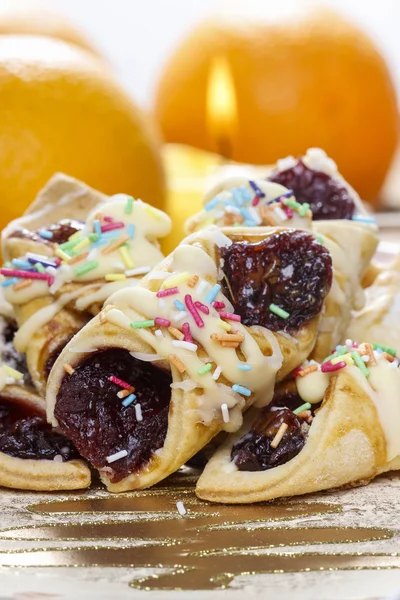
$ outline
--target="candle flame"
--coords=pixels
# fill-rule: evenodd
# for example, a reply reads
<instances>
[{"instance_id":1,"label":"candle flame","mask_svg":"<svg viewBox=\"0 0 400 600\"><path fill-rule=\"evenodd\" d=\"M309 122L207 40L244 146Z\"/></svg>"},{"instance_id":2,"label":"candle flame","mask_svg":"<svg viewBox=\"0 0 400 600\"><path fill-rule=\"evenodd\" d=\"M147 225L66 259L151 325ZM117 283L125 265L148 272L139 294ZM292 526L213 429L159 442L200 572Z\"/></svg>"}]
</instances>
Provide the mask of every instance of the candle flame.
<instances>
[{"instance_id":1,"label":"candle flame","mask_svg":"<svg viewBox=\"0 0 400 600\"><path fill-rule=\"evenodd\" d=\"M232 142L237 124L237 105L234 81L228 60L223 56L216 56L212 62L209 74L207 90L207 124L209 133L220 154L229 157L231 153Z\"/></svg>"}]
</instances>

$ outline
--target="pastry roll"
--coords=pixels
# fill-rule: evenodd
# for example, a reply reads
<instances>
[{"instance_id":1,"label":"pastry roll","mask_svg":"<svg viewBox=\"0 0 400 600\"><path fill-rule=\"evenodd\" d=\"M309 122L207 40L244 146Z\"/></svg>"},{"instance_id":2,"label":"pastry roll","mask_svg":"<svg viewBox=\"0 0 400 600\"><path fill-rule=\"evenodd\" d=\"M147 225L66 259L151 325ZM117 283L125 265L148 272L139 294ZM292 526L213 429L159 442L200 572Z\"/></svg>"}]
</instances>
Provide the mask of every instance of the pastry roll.
<instances>
[{"instance_id":1,"label":"pastry roll","mask_svg":"<svg viewBox=\"0 0 400 600\"><path fill-rule=\"evenodd\" d=\"M354 313L349 326L348 336L353 339L364 339L372 344L378 340L384 344L395 349L400 353L400 257L397 257L393 264L386 270L381 271L376 278L371 286L365 290L366 298L365 306Z\"/></svg>"},{"instance_id":2,"label":"pastry roll","mask_svg":"<svg viewBox=\"0 0 400 600\"><path fill-rule=\"evenodd\" d=\"M26 352L29 370L38 392L43 392L50 369L61 349L92 316L98 313L105 299L117 289L133 285L163 257L157 240L169 233L171 225L169 217L151 206L122 194L109 198L66 175L56 175L50 181L24 216L12 222L2 233L3 255L7 263L0 271L5 278L2 283L6 300L13 305L19 328L15 340L15 346L20 351Z\"/></svg>"},{"instance_id":3,"label":"pastry roll","mask_svg":"<svg viewBox=\"0 0 400 600\"><path fill-rule=\"evenodd\" d=\"M328 250L310 232L267 228L258 230L234 228L222 231L215 228L199 232L188 238L136 287L118 292L110 298L105 309L77 334L63 351L53 367L47 387L48 420L63 430L83 455L100 471L102 479L112 492L152 486L180 467L221 430L234 431L241 426L243 410L254 403L265 405L271 400L275 379L283 377L308 356L315 343L320 315L332 280L332 261Z\"/></svg>"},{"instance_id":4,"label":"pastry roll","mask_svg":"<svg viewBox=\"0 0 400 600\"><path fill-rule=\"evenodd\" d=\"M400 465L400 440L398 433L400 422L400 371L397 358L380 350L375 351L367 344L353 347L339 347L335 355L321 365L314 363L306 364L294 374L297 378L278 388L272 403L261 411L249 410L241 430L230 436L210 460L198 482L196 492L200 498L215 502L236 503L257 502L367 482L381 472Z\"/></svg>"},{"instance_id":5,"label":"pastry roll","mask_svg":"<svg viewBox=\"0 0 400 600\"><path fill-rule=\"evenodd\" d=\"M26 365L25 357L16 351L11 343L16 329L16 324L9 306L0 299L0 470L0 486L21 489L49 491L86 488L90 483L90 471L79 455L72 443L59 432L53 431L46 421L46 409L44 400L34 393L32 383Z\"/></svg>"},{"instance_id":6,"label":"pastry roll","mask_svg":"<svg viewBox=\"0 0 400 600\"><path fill-rule=\"evenodd\" d=\"M30 389L17 384L5 385L0 392L0 486L24 490L45 491L53 491L72 490L86 488L90 485L91 477L90 471L72 443L61 433L53 430L46 420L46 403ZM4 384L4 375L0 372L0 378Z\"/></svg>"},{"instance_id":7,"label":"pastry roll","mask_svg":"<svg viewBox=\"0 0 400 600\"><path fill-rule=\"evenodd\" d=\"M238 225L250 227L267 226L279 226L310 229L312 220L356 220L373 225L374 220L366 215L366 210L358 195L339 173L336 164L320 149L314 148L307 151L306 155L297 159L289 157L278 161L277 166L266 173L266 179L250 179L244 175L227 178L216 185L206 194L203 201L204 209L188 219L185 226L186 232L191 233L213 224L220 227Z\"/></svg>"}]
</instances>

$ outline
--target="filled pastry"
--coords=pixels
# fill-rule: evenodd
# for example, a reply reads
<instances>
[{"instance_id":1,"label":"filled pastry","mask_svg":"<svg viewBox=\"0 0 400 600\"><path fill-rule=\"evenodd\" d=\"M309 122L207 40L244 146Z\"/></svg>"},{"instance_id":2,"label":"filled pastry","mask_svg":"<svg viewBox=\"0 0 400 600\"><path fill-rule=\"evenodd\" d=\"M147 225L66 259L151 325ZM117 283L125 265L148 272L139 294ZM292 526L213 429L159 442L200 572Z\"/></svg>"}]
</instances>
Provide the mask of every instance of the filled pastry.
<instances>
[{"instance_id":1,"label":"filled pastry","mask_svg":"<svg viewBox=\"0 0 400 600\"><path fill-rule=\"evenodd\" d=\"M110 298L104 310L75 336L56 362L49 379L47 394L48 419L74 441L82 455L98 468L106 485L113 491L147 487L174 472L221 430L234 431L241 426L243 411L253 404L265 406L271 399L275 382L282 379L309 356L317 341L321 318L332 285L332 263L336 284L350 290L354 284L334 261L338 252L329 253L336 244L329 238L329 246L321 244L311 232L270 228L204 229L189 237L136 287L118 292ZM360 283L363 267L356 252L352 278ZM343 313L349 312L354 298L350 298L349 307L341 307Z\"/></svg>"},{"instance_id":2,"label":"filled pastry","mask_svg":"<svg viewBox=\"0 0 400 600\"><path fill-rule=\"evenodd\" d=\"M78 489L88 487L91 479L90 471L71 442L60 432L54 431L46 420L46 403L34 391L24 356L16 351L12 342L17 327L11 309L0 297L0 470L0 486L28 490L38 490L45 491Z\"/></svg>"},{"instance_id":3,"label":"filled pastry","mask_svg":"<svg viewBox=\"0 0 400 600\"><path fill-rule=\"evenodd\" d=\"M395 350L376 344L374 349L368 344L354 344L349 340L346 346L340 347L320 365L312 361L304 364L293 373L293 379L277 388L273 401L261 411L250 410L241 430L230 436L210 460L198 482L196 492L200 498L215 502L236 503L257 502L367 482L380 473L400 466L400 369Z\"/></svg>"},{"instance_id":4,"label":"filled pastry","mask_svg":"<svg viewBox=\"0 0 400 600\"><path fill-rule=\"evenodd\" d=\"M312 220L354 220L374 224L374 219L366 215L366 210L356 191L348 184L340 174L335 163L320 149L314 148L308 150L305 156L298 159L291 157L279 160L276 167L263 179L250 180L244 176L227 178L213 187L204 197L204 209L199 213L189 218L185 226L186 232L191 233L213 224L220 227L229 226L279 226L310 229Z\"/></svg>"},{"instance_id":5,"label":"filled pastry","mask_svg":"<svg viewBox=\"0 0 400 600\"><path fill-rule=\"evenodd\" d=\"M386 270L381 271L374 280L371 286L365 290L366 298L365 306L360 310L354 313L349 326L348 334L349 338L356 339L364 339L369 342L373 343L379 340L386 345L395 348L400 355L400 256L398 256L391 266Z\"/></svg>"},{"instance_id":6,"label":"filled pastry","mask_svg":"<svg viewBox=\"0 0 400 600\"><path fill-rule=\"evenodd\" d=\"M41 192L25 215L9 224L2 234L3 257L6 262L0 272L4 277L2 283L6 300L13 305L19 328L14 341L17 351L26 352L29 371L39 392L43 392L48 375L56 357L65 345L93 314L97 314L106 298L117 289L133 285L163 258L157 240L170 232L171 222L167 215L145 203L123 194L108 198L76 180L63 175L55 175Z\"/></svg>"}]
</instances>

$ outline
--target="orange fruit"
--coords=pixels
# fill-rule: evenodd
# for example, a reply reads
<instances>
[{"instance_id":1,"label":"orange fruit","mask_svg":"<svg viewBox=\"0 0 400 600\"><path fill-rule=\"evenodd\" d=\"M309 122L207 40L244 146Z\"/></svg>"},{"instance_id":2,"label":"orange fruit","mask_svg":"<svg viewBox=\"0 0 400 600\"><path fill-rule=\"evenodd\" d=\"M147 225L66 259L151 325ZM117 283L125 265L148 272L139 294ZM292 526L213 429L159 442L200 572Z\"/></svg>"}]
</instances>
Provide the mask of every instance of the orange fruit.
<instances>
[{"instance_id":1,"label":"orange fruit","mask_svg":"<svg viewBox=\"0 0 400 600\"><path fill-rule=\"evenodd\" d=\"M207 128L206 108L207 86L211 69L217 57L225 57L230 68L236 95L238 123L232 135L232 158L237 161L268 165L287 155L301 155L310 147L321 147L336 161L341 172L365 199L374 200L381 188L398 142L398 115L396 94L387 65L371 39L359 29L334 12L297 2L297 12L285 18L271 20L259 18L255 20L216 17L197 26L181 44L165 68L158 86L155 102L155 113L166 141L190 144L203 149L215 151L216 145Z\"/></svg>"},{"instance_id":2,"label":"orange fruit","mask_svg":"<svg viewBox=\"0 0 400 600\"><path fill-rule=\"evenodd\" d=\"M90 54L64 42L47 37L0 35L0 104L1 108L0 133L0 228L22 213L48 179L57 171L65 172L108 194L123 192L131 194L159 207L163 207L165 192L163 171L157 139L149 122L114 80L104 63Z\"/></svg>"},{"instance_id":3,"label":"orange fruit","mask_svg":"<svg viewBox=\"0 0 400 600\"><path fill-rule=\"evenodd\" d=\"M47 5L38 1L26 0L1 0L0 5L0 34L26 34L43 35L60 39L76 45L92 52L96 53L96 51L84 34L63 15L53 10Z\"/></svg>"}]
</instances>

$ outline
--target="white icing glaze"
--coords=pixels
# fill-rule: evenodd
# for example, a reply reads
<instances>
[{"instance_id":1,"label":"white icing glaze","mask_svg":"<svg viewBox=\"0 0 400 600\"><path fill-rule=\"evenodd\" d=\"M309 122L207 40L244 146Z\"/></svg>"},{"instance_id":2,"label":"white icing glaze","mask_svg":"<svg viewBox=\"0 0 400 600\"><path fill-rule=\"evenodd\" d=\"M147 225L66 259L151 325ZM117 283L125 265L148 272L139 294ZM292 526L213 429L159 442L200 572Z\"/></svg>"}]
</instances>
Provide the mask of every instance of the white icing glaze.
<instances>
[{"instance_id":1,"label":"white icing glaze","mask_svg":"<svg viewBox=\"0 0 400 600\"><path fill-rule=\"evenodd\" d=\"M156 240L168 234L171 228L171 220L165 213L139 200L135 201L131 214L125 214L127 196L119 194L116 200L111 197L110 201L95 208L89 214L84 228L81 233L80 238L85 238L94 231L94 222L99 213L110 217L116 222L124 222L125 228L113 230L116 238L126 234L128 225L133 225L135 229L133 239L128 240L128 252L136 267L155 266L163 257ZM96 247L96 241L92 245L82 248L81 252L90 251L86 260L70 265L65 263L58 269L51 271L54 275L54 285L56 289L68 282L92 282L99 279L103 279L109 273L125 273L127 269L117 249L107 254L102 253L108 244ZM47 281L33 280L30 286L16 291L13 286L6 287L4 293L6 299L13 304L24 304L35 298L46 296L49 292L49 287ZM76 273L79 268L89 261L94 261L98 263L95 268L80 275Z\"/></svg>"},{"instance_id":2,"label":"white icing glaze","mask_svg":"<svg viewBox=\"0 0 400 600\"><path fill-rule=\"evenodd\" d=\"M400 370L397 361L393 364L381 355L375 354L377 365L366 364L369 371L369 377L365 376L360 369L353 365L348 365L345 369L346 373L351 376L371 399L376 407L377 412L386 440L387 462L400 455ZM296 385L300 396L306 402L317 403L323 400L331 377L336 376L338 372L323 373L319 370L302 377L296 377ZM365 348L362 343L360 349Z\"/></svg>"},{"instance_id":3,"label":"white icing glaze","mask_svg":"<svg viewBox=\"0 0 400 600\"><path fill-rule=\"evenodd\" d=\"M313 404L321 402L330 383L330 375L319 370L311 373L306 376L296 378L296 384L299 395L304 401Z\"/></svg>"},{"instance_id":4,"label":"white icing glaze","mask_svg":"<svg viewBox=\"0 0 400 600\"><path fill-rule=\"evenodd\" d=\"M286 199L295 200L293 195L285 186L262 179L253 180L265 196L253 207L253 200L257 195L250 183L250 179L244 177L232 177L222 181L211 189L203 198L204 210L190 218L185 225L185 229L189 233L198 231L212 224L221 227L233 224L237 222L244 226L258 226L262 225L281 226L305 229L311 229L311 213L309 210L303 218L294 210L292 218L288 218L281 208L265 207L268 203L286 195Z\"/></svg>"},{"instance_id":5,"label":"white icing glaze","mask_svg":"<svg viewBox=\"0 0 400 600\"><path fill-rule=\"evenodd\" d=\"M36 312L27 320L21 325L14 337L14 343L15 349L19 352L25 352L28 346L30 340L38 330L54 317L57 313L69 303L77 298L82 292L80 289L72 293L61 295L57 300L45 306Z\"/></svg>"},{"instance_id":6,"label":"white icing glaze","mask_svg":"<svg viewBox=\"0 0 400 600\"><path fill-rule=\"evenodd\" d=\"M102 254L104 250L112 240L98 247L92 245L82 248L81 252L89 251L88 257L80 262L71 265L65 262L57 269L51 267L46 270L54 276L54 282L49 288L48 281L35 280L27 287L17 290L12 285L4 289L4 297L14 305L23 305L37 298L53 298L52 303L35 313L22 325L16 337L16 343L22 351L26 349L30 336L53 317L72 299L77 299L76 308L83 311L88 310L92 304L102 304L113 293L119 289L136 285L140 278L132 276L121 281L105 282L103 277L110 273L129 273L133 268L127 269L117 248L108 254ZM139 200L133 202L133 210L126 215L127 195L119 194L106 202L97 206L89 213L85 225L79 236L82 240L94 232L94 221L101 215L109 217L115 222L124 222L124 228L114 230L115 238L128 234L130 225L134 227L133 239L129 239L127 249L134 268L154 267L163 257L158 245L157 239L168 234L171 228L171 220L165 213ZM82 284L77 292L72 294L62 294L63 285L71 282ZM81 275L77 275L77 269L89 261L98 261L97 267Z\"/></svg>"},{"instance_id":7,"label":"white icing glaze","mask_svg":"<svg viewBox=\"0 0 400 600\"><path fill-rule=\"evenodd\" d=\"M187 282L179 283L179 293L159 299L154 292L139 286L131 290L126 289L116 293L109 299L109 303L116 307L107 311L107 321L132 332L154 349L155 354L164 358L174 355L183 362L186 368L185 374L202 392L198 398L199 419L207 425L214 419L221 419L221 405L226 403L230 413L229 423L224 423L224 428L229 431L235 431L241 424L244 399L241 395L212 377L214 368L219 366L222 374L228 381L243 386L252 392L254 399L264 405L271 399L276 373L282 364L282 355L274 336L262 328L273 349L273 356L265 357L247 328L238 322L224 321L231 324L231 333L241 333L244 338L239 347L244 358L239 359L236 348L222 346L218 341L211 339L211 334L227 332L220 327L221 319L218 312L208 303L209 315L199 311L204 327L198 327L187 309L183 320L189 323L194 342L199 342L213 365L213 370L201 375L197 372L205 365L205 359L197 353L174 345L174 339L165 328L162 337L154 336L151 330L144 328L133 330L130 323L137 320L137 312L146 319L160 317L171 321L173 326L179 327L181 322L176 323L174 317L182 310L173 305L177 299L184 303L186 295L191 295L193 302L199 301L206 305L206 294L217 281L217 268L212 258L200 247L182 244L173 253L169 276L161 283L164 290L175 285L173 281L177 274L190 273L198 275L199 279L195 287L190 287ZM230 305L220 290L214 299ZM251 366L251 370L244 371L237 368L242 362ZM211 243L213 232L207 231L206 236Z\"/></svg>"}]
</instances>

